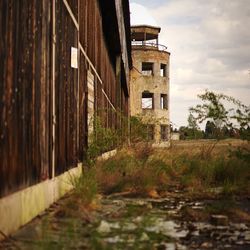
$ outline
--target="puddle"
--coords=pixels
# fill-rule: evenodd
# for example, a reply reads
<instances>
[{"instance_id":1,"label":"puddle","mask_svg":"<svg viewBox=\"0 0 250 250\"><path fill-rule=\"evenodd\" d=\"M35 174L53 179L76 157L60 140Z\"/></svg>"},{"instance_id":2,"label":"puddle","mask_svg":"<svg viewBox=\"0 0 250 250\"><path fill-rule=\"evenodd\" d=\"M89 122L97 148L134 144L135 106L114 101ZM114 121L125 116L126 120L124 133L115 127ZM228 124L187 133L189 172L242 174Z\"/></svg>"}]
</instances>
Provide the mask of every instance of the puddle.
<instances>
[{"instance_id":1,"label":"puddle","mask_svg":"<svg viewBox=\"0 0 250 250\"><path fill-rule=\"evenodd\" d=\"M42 218L37 218L13 235L12 240L7 240L0 243L0 249L109 249L163 249L170 250L203 249L230 249L243 250L250 249L250 232L249 225L245 223L233 223L229 221L227 225L216 225L209 222L195 221L187 220L181 213L182 209L189 208L197 211L204 210L205 204L202 202L193 202L186 200L180 200L172 198L164 199L141 199L118 198L114 199L102 199L102 208L87 217L79 217L79 215L64 215L56 212L51 208Z\"/></svg>"}]
</instances>

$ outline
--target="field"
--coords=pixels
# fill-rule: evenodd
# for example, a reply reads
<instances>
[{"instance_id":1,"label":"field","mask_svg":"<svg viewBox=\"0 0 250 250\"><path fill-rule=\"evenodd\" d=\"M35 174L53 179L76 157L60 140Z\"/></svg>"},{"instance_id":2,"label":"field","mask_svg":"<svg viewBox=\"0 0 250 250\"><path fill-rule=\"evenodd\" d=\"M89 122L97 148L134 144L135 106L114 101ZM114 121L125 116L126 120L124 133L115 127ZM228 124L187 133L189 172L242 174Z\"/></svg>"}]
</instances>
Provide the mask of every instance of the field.
<instances>
[{"instance_id":1,"label":"field","mask_svg":"<svg viewBox=\"0 0 250 250\"><path fill-rule=\"evenodd\" d=\"M12 238L0 243L0 249L65 249L65 245L71 249L184 249L229 249L244 250L249 249L250 241L250 196L249 183L250 177L248 152L249 144L239 140L211 141L181 141L173 143L169 149L154 149L149 144L141 143L118 150L117 154L109 159L97 161L96 165L83 171L83 175L79 178L72 179L75 189L72 193L51 207L43 216L36 219L16 233Z\"/></svg>"},{"instance_id":2,"label":"field","mask_svg":"<svg viewBox=\"0 0 250 250\"><path fill-rule=\"evenodd\" d=\"M130 192L145 195L151 192L156 194L163 195L169 188L175 185L190 192L202 195L208 194L212 190L220 188L225 195L249 195L249 178L250 180L249 162L246 153L249 149L249 144L241 140L224 140L219 142L212 140L199 140L197 141L179 141L173 142L171 147L167 149L153 149L146 143L137 144L129 148L124 148L119 151L116 156L104 161L99 161L94 168L99 189L103 193L107 194L115 192Z\"/></svg>"}]
</instances>

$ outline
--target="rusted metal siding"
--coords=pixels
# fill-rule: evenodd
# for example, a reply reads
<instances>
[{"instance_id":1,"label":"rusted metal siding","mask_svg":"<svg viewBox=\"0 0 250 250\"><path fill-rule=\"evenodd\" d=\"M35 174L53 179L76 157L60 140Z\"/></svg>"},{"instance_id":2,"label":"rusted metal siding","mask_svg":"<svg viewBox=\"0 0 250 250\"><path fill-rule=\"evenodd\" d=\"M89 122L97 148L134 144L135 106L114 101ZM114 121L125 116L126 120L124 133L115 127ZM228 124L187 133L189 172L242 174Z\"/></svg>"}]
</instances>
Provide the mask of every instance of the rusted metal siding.
<instances>
[{"instance_id":1,"label":"rusted metal siding","mask_svg":"<svg viewBox=\"0 0 250 250\"><path fill-rule=\"evenodd\" d=\"M47 178L49 174L50 158L49 154L50 142L50 133L48 128L50 123L49 111L50 100L49 96L50 66L50 2L46 0L40 1L30 1L0 0L0 53L1 57L0 64L0 196L13 191L40 181Z\"/></svg>"}]
</instances>

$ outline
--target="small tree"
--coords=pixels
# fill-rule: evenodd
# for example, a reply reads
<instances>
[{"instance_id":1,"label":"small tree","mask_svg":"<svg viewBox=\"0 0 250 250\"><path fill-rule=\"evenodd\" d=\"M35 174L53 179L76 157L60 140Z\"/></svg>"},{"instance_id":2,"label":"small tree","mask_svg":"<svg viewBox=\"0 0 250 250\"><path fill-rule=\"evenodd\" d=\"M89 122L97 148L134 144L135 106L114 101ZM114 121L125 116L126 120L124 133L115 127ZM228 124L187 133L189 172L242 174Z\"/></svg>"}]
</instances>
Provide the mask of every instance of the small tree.
<instances>
[{"instance_id":1,"label":"small tree","mask_svg":"<svg viewBox=\"0 0 250 250\"><path fill-rule=\"evenodd\" d=\"M209 119L206 123L205 130L205 138L210 139L214 139L216 134L216 127L214 123L214 122L211 121L210 123Z\"/></svg>"},{"instance_id":2,"label":"small tree","mask_svg":"<svg viewBox=\"0 0 250 250\"><path fill-rule=\"evenodd\" d=\"M222 94L217 94L213 92L206 90L204 94L198 95L198 96L202 101L203 103L190 108L190 112L194 115L195 119L200 123L207 121L207 124L205 133L208 134L214 129L214 135L217 140L222 139L223 131L228 131L235 135L235 131L239 131L240 138L245 140L250 141L250 107L243 104L238 100L232 97ZM250 152L249 148L239 148L238 153L238 157L250 161ZM225 106L226 102L231 108L226 108ZM210 150L210 154L215 146L215 143ZM214 127L212 130L212 125Z\"/></svg>"},{"instance_id":3,"label":"small tree","mask_svg":"<svg viewBox=\"0 0 250 250\"><path fill-rule=\"evenodd\" d=\"M197 121L193 115L194 114L190 113L188 119L188 127L194 129L194 130L199 129L199 126L197 125Z\"/></svg>"},{"instance_id":4,"label":"small tree","mask_svg":"<svg viewBox=\"0 0 250 250\"><path fill-rule=\"evenodd\" d=\"M197 121L191 112L188 117L188 127L190 131L191 129L192 137L195 139L197 139L198 135L200 131L199 132L199 127L197 123Z\"/></svg>"},{"instance_id":5,"label":"small tree","mask_svg":"<svg viewBox=\"0 0 250 250\"><path fill-rule=\"evenodd\" d=\"M233 128L233 126L244 128L248 126L250 121L250 107L244 105L238 100L232 97L222 94L217 94L211 91L206 90L204 94L198 95L203 103L190 108L190 113L196 118L194 119L200 123L205 121L209 121L208 125L214 124L214 135L216 139L220 139L222 134L222 128L227 127L229 130ZM225 104L229 105L231 107L226 109Z\"/></svg>"}]
</instances>

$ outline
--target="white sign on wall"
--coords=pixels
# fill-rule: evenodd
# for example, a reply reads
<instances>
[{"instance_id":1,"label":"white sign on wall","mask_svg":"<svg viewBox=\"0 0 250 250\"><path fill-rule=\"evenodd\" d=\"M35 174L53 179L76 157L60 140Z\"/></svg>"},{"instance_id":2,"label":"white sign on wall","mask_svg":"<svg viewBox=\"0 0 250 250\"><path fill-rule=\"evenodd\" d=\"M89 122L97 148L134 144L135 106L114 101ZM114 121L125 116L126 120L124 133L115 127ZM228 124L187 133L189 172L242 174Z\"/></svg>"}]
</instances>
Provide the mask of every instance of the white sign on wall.
<instances>
[{"instance_id":1,"label":"white sign on wall","mask_svg":"<svg viewBox=\"0 0 250 250\"><path fill-rule=\"evenodd\" d=\"M78 49L74 47L71 47L71 67L74 68L78 68Z\"/></svg>"}]
</instances>

